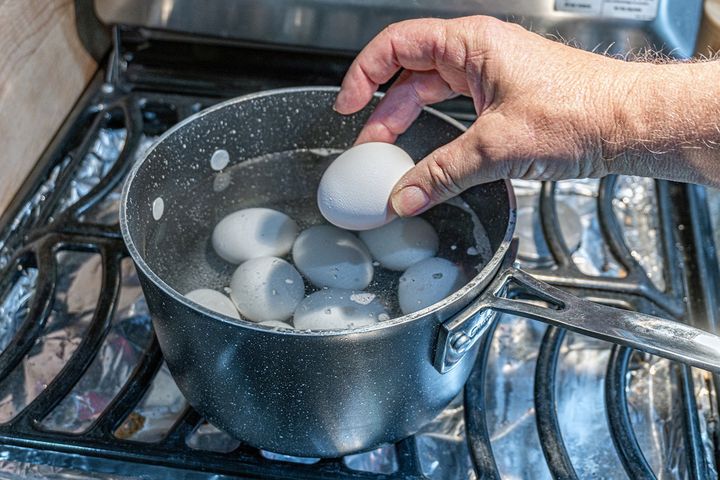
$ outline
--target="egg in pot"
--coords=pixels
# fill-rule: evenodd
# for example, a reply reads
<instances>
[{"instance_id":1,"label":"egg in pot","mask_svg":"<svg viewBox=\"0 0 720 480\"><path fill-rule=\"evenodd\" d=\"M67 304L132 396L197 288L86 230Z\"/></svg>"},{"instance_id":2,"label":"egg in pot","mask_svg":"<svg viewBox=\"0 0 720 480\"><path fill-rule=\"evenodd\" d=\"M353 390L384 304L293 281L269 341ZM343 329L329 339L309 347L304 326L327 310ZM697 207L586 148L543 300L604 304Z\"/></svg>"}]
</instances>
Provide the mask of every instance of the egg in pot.
<instances>
[{"instance_id":1,"label":"egg in pot","mask_svg":"<svg viewBox=\"0 0 720 480\"><path fill-rule=\"evenodd\" d=\"M338 330L361 327L374 324L381 320L389 318L383 305L375 295L367 292L331 288L321 290L310 295L303 300L297 308L294 316L293 323L296 329L305 330Z\"/></svg>"},{"instance_id":2,"label":"egg in pot","mask_svg":"<svg viewBox=\"0 0 720 480\"><path fill-rule=\"evenodd\" d=\"M412 158L403 150L395 145L381 142L370 142L352 147L336 158L325 171L320 182L317 193L318 206L323 216L332 224L350 230L365 230L379 227L392 221L396 216L390 205L390 195L395 185L414 165Z\"/></svg>"},{"instance_id":3,"label":"egg in pot","mask_svg":"<svg viewBox=\"0 0 720 480\"><path fill-rule=\"evenodd\" d=\"M404 272L400 279L398 290L398 299L401 310L405 315L421 310L442 300L461 288L467 281L465 274L459 266L445 259L437 257L431 257L413 265Z\"/></svg>"},{"instance_id":4,"label":"egg in pot","mask_svg":"<svg viewBox=\"0 0 720 480\"><path fill-rule=\"evenodd\" d=\"M318 225L303 231L298 237L292 249L293 262L298 269L311 283L320 288L327 287L360 290L366 288L373 278L373 272L372 259L366 247L354 234L329 225Z\"/></svg>"},{"instance_id":5,"label":"egg in pot","mask_svg":"<svg viewBox=\"0 0 720 480\"><path fill-rule=\"evenodd\" d=\"M295 268L285 260L274 257L261 257L246 261L237 268L232 277L230 285L231 297L237 308L244 318L255 322L282 321L291 317L297 306L304 296L305 287L302 278Z\"/></svg>"},{"instance_id":6,"label":"egg in pot","mask_svg":"<svg viewBox=\"0 0 720 480\"><path fill-rule=\"evenodd\" d=\"M359 236L371 252L372 256L385 268L396 271L403 271L419 261L435 256L438 250L439 240L437 233L430 223L419 217L397 218L385 226L374 229L360 232Z\"/></svg>"},{"instance_id":7,"label":"egg in pot","mask_svg":"<svg viewBox=\"0 0 720 480\"><path fill-rule=\"evenodd\" d=\"M223 218L214 228L211 239L215 252L222 258L231 263L238 264L250 259L267 256L281 257L289 252L298 233L298 227L294 220L282 212L267 208L247 208L232 213Z\"/></svg>"},{"instance_id":8,"label":"egg in pot","mask_svg":"<svg viewBox=\"0 0 720 480\"><path fill-rule=\"evenodd\" d=\"M222 293L208 288L199 288L185 294L185 297L202 306L208 309L216 312L236 319L240 319L240 316L232 300Z\"/></svg>"}]
</instances>

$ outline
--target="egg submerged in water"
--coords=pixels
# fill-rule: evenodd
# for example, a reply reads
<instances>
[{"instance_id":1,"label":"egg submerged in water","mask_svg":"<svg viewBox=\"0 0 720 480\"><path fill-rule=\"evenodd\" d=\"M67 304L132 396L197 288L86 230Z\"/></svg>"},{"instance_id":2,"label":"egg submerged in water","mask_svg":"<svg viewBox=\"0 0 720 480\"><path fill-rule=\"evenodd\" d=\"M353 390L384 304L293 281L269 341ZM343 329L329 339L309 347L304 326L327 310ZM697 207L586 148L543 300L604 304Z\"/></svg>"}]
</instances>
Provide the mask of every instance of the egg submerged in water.
<instances>
[{"instance_id":1,"label":"egg submerged in water","mask_svg":"<svg viewBox=\"0 0 720 480\"><path fill-rule=\"evenodd\" d=\"M352 328L357 328L377 323L384 318L388 316L384 306L374 294L367 292L331 288L321 290L310 295L303 300L297 308L294 314L293 324L297 330L340 330Z\"/></svg>"},{"instance_id":2,"label":"egg submerged in water","mask_svg":"<svg viewBox=\"0 0 720 480\"><path fill-rule=\"evenodd\" d=\"M430 223L420 217L397 218L390 223L379 228L360 232L359 235L368 248L375 259L385 268L396 271L403 271L418 262L436 255L439 247L439 238L435 230Z\"/></svg>"},{"instance_id":3,"label":"egg submerged in water","mask_svg":"<svg viewBox=\"0 0 720 480\"><path fill-rule=\"evenodd\" d=\"M298 304L303 299L305 287L301 276L293 266L284 260L276 257L261 257L249 260L240 265L233 275L230 283L231 297L237 308L244 318L255 322L282 321L290 318Z\"/></svg>"},{"instance_id":4,"label":"egg submerged in water","mask_svg":"<svg viewBox=\"0 0 720 480\"><path fill-rule=\"evenodd\" d=\"M350 230L366 230L379 227L392 221L396 216L390 205L390 196L394 187L404 174L414 166L413 160L405 151L393 144L378 142L371 142L352 147L336 158L325 171L319 185L317 195L318 206L323 216L332 224Z\"/></svg>"},{"instance_id":5,"label":"egg submerged in water","mask_svg":"<svg viewBox=\"0 0 720 480\"><path fill-rule=\"evenodd\" d=\"M267 208L246 208L227 215L214 227L211 240L214 250L223 259L231 263L238 264L250 259L268 256L280 257L288 253L298 233L298 226L293 219L281 212Z\"/></svg>"},{"instance_id":6,"label":"egg submerged in water","mask_svg":"<svg viewBox=\"0 0 720 480\"><path fill-rule=\"evenodd\" d=\"M440 301L454 293L466 283L466 276L460 267L445 259L437 257L430 257L413 265L404 272L400 279L398 289L398 298L401 311L406 315L423 309Z\"/></svg>"},{"instance_id":7,"label":"egg submerged in water","mask_svg":"<svg viewBox=\"0 0 720 480\"><path fill-rule=\"evenodd\" d=\"M236 319L240 319L240 316L232 300L225 295L215 290L205 288L201 288L192 291L185 294L185 297L202 306L208 309L216 312Z\"/></svg>"},{"instance_id":8,"label":"egg submerged in water","mask_svg":"<svg viewBox=\"0 0 720 480\"><path fill-rule=\"evenodd\" d=\"M305 230L299 235L292 248L292 253L294 264L298 269L311 283L320 288L325 287L362 290L372 281L374 271L370 254L365 246L353 233L328 225L318 225Z\"/></svg>"}]
</instances>

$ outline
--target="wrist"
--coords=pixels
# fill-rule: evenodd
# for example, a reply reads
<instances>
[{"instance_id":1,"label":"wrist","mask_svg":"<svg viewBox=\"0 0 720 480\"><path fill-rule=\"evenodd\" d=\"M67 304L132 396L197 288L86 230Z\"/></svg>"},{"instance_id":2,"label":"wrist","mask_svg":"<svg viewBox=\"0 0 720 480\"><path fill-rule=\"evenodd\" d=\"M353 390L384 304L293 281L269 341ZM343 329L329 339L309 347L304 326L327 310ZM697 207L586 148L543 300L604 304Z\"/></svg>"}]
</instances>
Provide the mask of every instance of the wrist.
<instances>
[{"instance_id":1,"label":"wrist","mask_svg":"<svg viewBox=\"0 0 720 480\"><path fill-rule=\"evenodd\" d=\"M633 152L639 153L643 148L649 147L647 142L652 134L657 133L650 121L662 108L660 104L664 101L660 98L653 70L657 67L656 65L625 62L621 62L611 78L608 97L609 104L607 121L602 137L602 152L610 173L622 173L616 171L616 164L613 160Z\"/></svg>"},{"instance_id":2,"label":"wrist","mask_svg":"<svg viewBox=\"0 0 720 480\"><path fill-rule=\"evenodd\" d=\"M665 176L663 171L654 172L650 170L654 164L670 165L677 173L686 165L678 164L690 153L695 157L703 152L717 154L710 146L720 141L720 63L716 62L700 63L679 63L663 64L641 63L624 63L617 73L617 80L612 88L611 99L611 119L603 139L603 157L609 173Z\"/></svg>"}]
</instances>

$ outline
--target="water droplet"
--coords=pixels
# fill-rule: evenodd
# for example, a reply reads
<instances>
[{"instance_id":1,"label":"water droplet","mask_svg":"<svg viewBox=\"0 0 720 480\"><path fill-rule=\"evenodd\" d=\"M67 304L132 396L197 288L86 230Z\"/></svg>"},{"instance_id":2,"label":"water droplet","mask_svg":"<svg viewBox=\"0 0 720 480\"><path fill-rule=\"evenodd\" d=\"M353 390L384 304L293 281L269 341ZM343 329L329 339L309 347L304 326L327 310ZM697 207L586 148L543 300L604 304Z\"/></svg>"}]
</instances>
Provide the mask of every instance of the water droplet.
<instances>
[{"instance_id":1,"label":"water droplet","mask_svg":"<svg viewBox=\"0 0 720 480\"><path fill-rule=\"evenodd\" d=\"M276 289L272 289L272 295L277 295L278 293Z\"/></svg>"},{"instance_id":2,"label":"water droplet","mask_svg":"<svg viewBox=\"0 0 720 480\"><path fill-rule=\"evenodd\" d=\"M477 254L479 253L476 247L469 247L467 250L467 254L473 256L479 255Z\"/></svg>"},{"instance_id":3,"label":"water droplet","mask_svg":"<svg viewBox=\"0 0 720 480\"><path fill-rule=\"evenodd\" d=\"M432 275L433 280L434 279L441 279L443 278L443 274L441 273L436 273Z\"/></svg>"},{"instance_id":4,"label":"water droplet","mask_svg":"<svg viewBox=\"0 0 720 480\"><path fill-rule=\"evenodd\" d=\"M211 168L214 170L219 171L223 169L228 165L229 161L229 154L226 150L222 149L217 149L213 154L210 161Z\"/></svg>"},{"instance_id":5,"label":"water droplet","mask_svg":"<svg viewBox=\"0 0 720 480\"><path fill-rule=\"evenodd\" d=\"M164 212L164 201L161 197L157 197L152 204L152 213L153 217L156 221L161 219Z\"/></svg>"},{"instance_id":6,"label":"water droplet","mask_svg":"<svg viewBox=\"0 0 720 480\"><path fill-rule=\"evenodd\" d=\"M453 251L457 249L458 248L457 245L453 245L449 248Z\"/></svg>"},{"instance_id":7,"label":"water droplet","mask_svg":"<svg viewBox=\"0 0 720 480\"><path fill-rule=\"evenodd\" d=\"M378 320L381 321L386 321L390 319L390 316L386 313L382 313L378 316Z\"/></svg>"},{"instance_id":8,"label":"water droplet","mask_svg":"<svg viewBox=\"0 0 720 480\"><path fill-rule=\"evenodd\" d=\"M288 284L292 284L295 282L291 279L287 278L286 280L285 278L285 283Z\"/></svg>"},{"instance_id":9,"label":"water droplet","mask_svg":"<svg viewBox=\"0 0 720 480\"><path fill-rule=\"evenodd\" d=\"M332 312L330 308L328 308L324 310L324 313L328 315L330 315Z\"/></svg>"}]
</instances>

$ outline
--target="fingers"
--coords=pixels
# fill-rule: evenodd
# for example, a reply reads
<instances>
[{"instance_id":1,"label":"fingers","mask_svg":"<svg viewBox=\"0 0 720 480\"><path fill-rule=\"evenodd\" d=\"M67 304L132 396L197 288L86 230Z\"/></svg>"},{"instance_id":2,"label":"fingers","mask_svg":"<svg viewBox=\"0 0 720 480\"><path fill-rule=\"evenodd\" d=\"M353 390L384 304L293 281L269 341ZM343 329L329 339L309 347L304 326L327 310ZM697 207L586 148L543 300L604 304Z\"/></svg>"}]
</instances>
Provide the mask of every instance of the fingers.
<instances>
[{"instance_id":1,"label":"fingers","mask_svg":"<svg viewBox=\"0 0 720 480\"><path fill-rule=\"evenodd\" d=\"M477 132L477 126L472 128L450 143L439 148L423 159L401 179L395 187L391 199L393 209L401 216L414 216L459 194L464 190L476 184L495 180L507 177L509 164L492 160L485 155L485 146Z\"/></svg>"},{"instance_id":2,"label":"fingers","mask_svg":"<svg viewBox=\"0 0 720 480\"><path fill-rule=\"evenodd\" d=\"M388 26L363 49L353 62L343 80L334 108L341 114L350 114L362 109L370 100L380 84L385 83L402 68L420 71L435 69L435 53L439 45L444 45L445 31L443 21L438 19L422 19L402 22Z\"/></svg>"},{"instance_id":3,"label":"fingers","mask_svg":"<svg viewBox=\"0 0 720 480\"><path fill-rule=\"evenodd\" d=\"M424 106L440 102L456 95L450 87L440 76L437 72L418 72L404 71L379 103L356 140L356 144L374 141L381 142L394 143L398 136L406 131L422 110Z\"/></svg>"}]
</instances>

